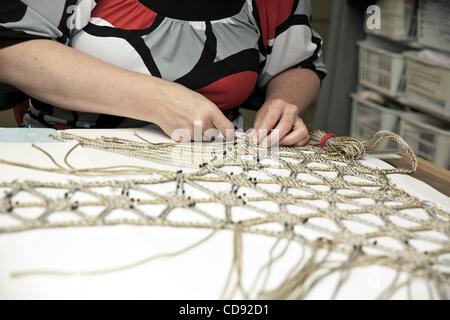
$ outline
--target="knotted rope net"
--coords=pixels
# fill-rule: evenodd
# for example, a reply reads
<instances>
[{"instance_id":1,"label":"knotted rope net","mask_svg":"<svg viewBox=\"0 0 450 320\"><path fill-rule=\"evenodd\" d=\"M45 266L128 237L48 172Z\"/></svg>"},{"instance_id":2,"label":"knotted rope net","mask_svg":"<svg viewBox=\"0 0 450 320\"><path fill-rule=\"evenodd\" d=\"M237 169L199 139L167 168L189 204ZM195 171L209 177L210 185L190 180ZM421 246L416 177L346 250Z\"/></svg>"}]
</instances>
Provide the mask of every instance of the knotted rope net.
<instances>
[{"instance_id":1,"label":"knotted rope net","mask_svg":"<svg viewBox=\"0 0 450 320\"><path fill-rule=\"evenodd\" d=\"M196 228L212 230L205 239L174 252L151 257L128 265L77 273L83 275L93 275L124 270L161 257L168 257L184 253L211 239L218 230L228 230L234 233L233 247L234 254L229 276L222 297L289 299L304 299L322 280L333 274L339 274L339 282L333 290L332 297L336 297L353 269L374 266L386 267L395 270L398 274L389 286L379 294L379 298L390 298L398 291L409 287L413 281L422 280L428 285L430 298L447 299L450 295L450 211L412 196L394 185L388 176L395 173L411 173L417 168L417 159L409 146L397 135L384 131L376 134L373 139L362 141L346 137L330 137L324 142L324 132L313 132L311 142L306 147L281 147L277 150L269 150L250 144L240 135L233 141L202 143L170 143L154 144L142 138L138 141L109 137L92 139L66 133L54 137L63 141L76 140L77 144L67 153L63 163L58 163L47 151L36 145L52 162L52 167L37 167L29 164L1 160L0 164L70 175L75 178L64 183L35 181L0 182L0 217L8 217L9 224L0 224L0 233L22 232L33 229L116 225L163 226L178 228ZM275 243L251 288L244 288L242 280L242 234L253 234L273 238ZM70 161L70 154L78 147L92 148L146 160L149 166L117 166L90 168L76 168ZM411 169L378 169L359 160L386 138L397 142L411 163ZM271 266L276 263L293 243L309 248L312 253L307 257L303 255L278 287L267 289L265 285ZM16 277L31 275L65 275L70 273L56 270L31 270L12 274ZM103 177L97 181L77 181L78 176ZM173 217L173 211L183 209L183 218ZM284 239L288 245L280 252L274 253ZM114 213L127 212L127 217L118 218ZM117 177L134 175L139 177L122 180ZM168 184L173 187L170 191L160 186ZM211 212L210 203L219 206ZM96 207L95 213L87 209Z\"/></svg>"}]
</instances>

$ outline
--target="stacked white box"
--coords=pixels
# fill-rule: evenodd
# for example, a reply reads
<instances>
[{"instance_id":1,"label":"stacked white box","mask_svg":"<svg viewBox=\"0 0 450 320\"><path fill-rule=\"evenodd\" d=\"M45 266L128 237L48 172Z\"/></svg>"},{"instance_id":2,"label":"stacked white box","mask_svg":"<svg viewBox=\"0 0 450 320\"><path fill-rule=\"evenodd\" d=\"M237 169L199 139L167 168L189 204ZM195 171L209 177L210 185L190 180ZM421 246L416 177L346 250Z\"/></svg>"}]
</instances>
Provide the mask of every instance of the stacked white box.
<instances>
[{"instance_id":1,"label":"stacked white box","mask_svg":"<svg viewBox=\"0 0 450 320\"><path fill-rule=\"evenodd\" d=\"M379 0L377 3L381 11L381 28L372 30L368 28L368 24L365 22L365 32L377 35L400 41L415 40L417 36L417 0Z\"/></svg>"},{"instance_id":2,"label":"stacked white box","mask_svg":"<svg viewBox=\"0 0 450 320\"><path fill-rule=\"evenodd\" d=\"M414 150L418 156L433 162L445 168L450 169L450 125L435 118L429 117L423 114L417 113L407 113L402 116L400 129L400 133L403 138Z\"/></svg>"},{"instance_id":3,"label":"stacked white box","mask_svg":"<svg viewBox=\"0 0 450 320\"><path fill-rule=\"evenodd\" d=\"M401 53L394 51L386 45L384 47L376 46L368 41L359 42L359 80L360 84L389 96L394 97L401 95L404 90L404 57Z\"/></svg>"},{"instance_id":4,"label":"stacked white box","mask_svg":"<svg viewBox=\"0 0 450 320\"><path fill-rule=\"evenodd\" d=\"M418 42L425 46L445 51L450 52L450 0L420 0L418 15Z\"/></svg>"},{"instance_id":5,"label":"stacked white box","mask_svg":"<svg viewBox=\"0 0 450 320\"><path fill-rule=\"evenodd\" d=\"M360 139L369 139L377 132L383 130L387 130L400 134L400 125L401 117L404 112L400 110L392 109L384 107L374 102L366 100L355 94L351 96L353 99L352 116L351 135ZM391 141L388 141L381 145L379 150L385 150L394 151L398 149L397 144Z\"/></svg>"},{"instance_id":6,"label":"stacked white box","mask_svg":"<svg viewBox=\"0 0 450 320\"><path fill-rule=\"evenodd\" d=\"M430 114L448 119L450 119L450 67L446 67L441 65L436 65L423 59L419 59L417 52L405 52L406 62L406 83L405 94L406 98L410 104Z\"/></svg>"}]
</instances>

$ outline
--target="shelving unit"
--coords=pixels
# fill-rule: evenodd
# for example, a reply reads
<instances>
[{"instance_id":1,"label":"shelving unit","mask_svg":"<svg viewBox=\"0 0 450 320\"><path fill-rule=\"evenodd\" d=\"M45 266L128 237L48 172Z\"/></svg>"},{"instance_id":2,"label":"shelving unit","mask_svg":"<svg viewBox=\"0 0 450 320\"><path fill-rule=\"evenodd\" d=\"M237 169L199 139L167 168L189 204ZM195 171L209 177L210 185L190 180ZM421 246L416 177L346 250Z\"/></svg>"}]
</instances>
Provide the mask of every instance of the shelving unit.
<instances>
[{"instance_id":1,"label":"shelving unit","mask_svg":"<svg viewBox=\"0 0 450 320\"><path fill-rule=\"evenodd\" d=\"M376 109L383 119L391 119L390 122L376 120L379 128L393 131L405 135L417 153L445 168L450 169L450 131L450 67L445 64L447 55L450 62L450 0L381 0L377 3L381 9L381 30L370 30L366 29L366 40L358 44L360 49L359 70L359 82L353 104L352 134L359 137L370 130L358 130L366 125L368 120L362 118L366 114L373 114ZM363 101L361 95L365 91L377 92L378 101ZM437 57L436 52L444 62L437 63L423 58L427 56ZM427 50L427 55L422 54L423 50ZM427 141L432 135L434 140ZM392 104L397 110L392 110ZM395 119L398 125L393 125Z\"/></svg>"},{"instance_id":2,"label":"shelving unit","mask_svg":"<svg viewBox=\"0 0 450 320\"><path fill-rule=\"evenodd\" d=\"M366 100L354 93L352 96L353 101L352 112L352 126L351 131L353 136L357 138L364 139L371 137L377 132L381 130L387 130L395 132L400 132L400 123L402 115L405 111L400 108L396 108L383 106L375 102ZM398 145L392 141L385 141L381 147L384 151L398 151Z\"/></svg>"},{"instance_id":3,"label":"shelving unit","mask_svg":"<svg viewBox=\"0 0 450 320\"><path fill-rule=\"evenodd\" d=\"M400 134L411 147L416 151L417 155L425 159L433 162L447 169L450 169L450 132L448 129L448 123L439 120L420 113L407 113L402 116L402 120L400 123Z\"/></svg>"},{"instance_id":4,"label":"shelving unit","mask_svg":"<svg viewBox=\"0 0 450 320\"><path fill-rule=\"evenodd\" d=\"M419 43L425 46L438 50L450 52L450 2L447 0L419 0L418 17L418 27L417 38Z\"/></svg>"},{"instance_id":5,"label":"shelving unit","mask_svg":"<svg viewBox=\"0 0 450 320\"><path fill-rule=\"evenodd\" d=\"M382 28L378 30L370 30L365 26L366 33L370 33L384 37L388 37L393 40L402 42L415 40L417 32L417 0L398 0L394 1L390 0L379 0L376 4L380 7L382 14Z\"/></svg>"},{"instance_id":6,"label":"shelving unit","mask_svg":"<svg viewBox=\"0 0 450 320\"><path fill-rule=\"evenodd\" d=\"M372 43L373 41L367 40L358 43L359 47L359 80L360 84L377 91L389 97L397 97L403 94L404 90L404 70L405 60L403 55L401 49L388 43L383 42L376 44Z\"/></svg>"}]
</instances>

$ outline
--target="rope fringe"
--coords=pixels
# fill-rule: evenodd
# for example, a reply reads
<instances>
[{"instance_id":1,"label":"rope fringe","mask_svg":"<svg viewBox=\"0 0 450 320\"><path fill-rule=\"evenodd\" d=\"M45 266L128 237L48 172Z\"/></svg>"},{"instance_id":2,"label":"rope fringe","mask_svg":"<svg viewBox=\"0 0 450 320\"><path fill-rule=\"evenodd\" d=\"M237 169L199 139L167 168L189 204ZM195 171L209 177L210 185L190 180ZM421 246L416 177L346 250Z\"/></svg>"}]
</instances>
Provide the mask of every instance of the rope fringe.
<instances>
[{"instance_id":1,"label":"rope fringe","mask_svg":"<svg viewBox=\"0 0 450 320\"><path fill-rule=\"evenodd\" d=\"M140 137L140 141L106 137L91 139L65 133L54 137L60 140L75 140L79 142L69 150L61 163L42 147L34 145L49 161L49 167L40 167L24 163L0 160L2 164L78 177L113 177L109 179L89 180L82 179L64 182L28 181L0 181L0 215L17 221L14 225L0 225L0 234L47 228L102 226L123 224L137 226L157 226L211 230L207 236L192 244L169 253L162 253L120 266L97 270L72 272L47 269L25 270L12 273L13 278L32 276L92 276L128 270L158 259L173 257L195 249L222 230L233 232L233 254L228 276L222 294L222 298L305 299L318 285L333 275L338 275L338 282L330 291L330 298L338 298L353 269L364 267L379 266L393 269L399 274L380 293L379 298L391 298L404 287L413 299L411 287L414 281L425 281L429 289L429 297L445 299L450 296L450 243L450 212L432 204L413 197L390 183L387 175L394 173L411 173L417 169L417 160L412 150L398 135L385 131L378 132L372 139L361 141L348 137L334 137L321 131L311 133L311 141L305 147L282 147L276 152L247 144L243 138L230 145L215 142L207 143L200 149L189 143L153 144ZM78 168L70 162L70 155L79 147L92 148L146 160L150 166L115 166L96 168ZM358 161L388 138L395 141L410 160L411 169L376 169ZM244 280L245 238L247 234L269 237L275 240L268 252L267 260L258 270L248 288ZM299 258L277 287L269 288L271 278L280 260L293 251ZM434 249L424 253L409 243L413 240L431 243ZM207 211L199 204L219 204L224 209L221 216ZM355 232L347 226L348 222L360 224L372 230L363 234ZM42 215L30 217L20 211L26 208L44 209ZM158 186L171 182L176 186L175 191L163 193ZM126 218L114 219L114 210L122 210L133 214ZM399 249L380 242L385 237L403 246ZM185 217L174 220L172 212L183 207ZM58 214L69 212L78 217L58 221ZM336 227L337 231L324 224L315 224L314 219L325 219ZM220 183L227 186L227 190L215 190L210 183ZM398 226L392 218L404 220L413 227ZM419 210L428 218L424 219L410 213L408 209ZM156 169L150 165L155 163L173 166L169 169ZM317 238L306 237L305 230L323 235ZM98 214L90 214L86 211L91 207L102 208ZM161 213L154 213L150 205L163 206ZM17 201L17 194L29 195L28 200ZM280 226L282 231L265 228L267 224ZM139 179L127 179L132 174L146 176ZM88 195L90 200L77 200L81 194ZM202 196L188 195L195 188ZM173 170L180 167L191 166L192 170ZM63 191L64 196L51 196L56 191ZM248 217L241 216L246 210L254 214ZM368 215L375 217L379 223L364 217ZM119 176L128 176L126 181L115 179ZM280 191L273 191L270 186L280 186ZM100 188L109 188L107 194L100 192ZM172 153L178 151L179 157L174 160ZM371 200L371 204L361 203L362 199ZM187 219L202 216L202 221ZM276 209L271 209L267 202L275 204ZM326 206L318 205L317 201L326 202ZM335 261L336 254L345 258ZM264 176L256 178L254 172ZM370 254L370 250L376 250L377 254ZM249 160L256 152L258 157Z\"/></svg>"}]
</instances>

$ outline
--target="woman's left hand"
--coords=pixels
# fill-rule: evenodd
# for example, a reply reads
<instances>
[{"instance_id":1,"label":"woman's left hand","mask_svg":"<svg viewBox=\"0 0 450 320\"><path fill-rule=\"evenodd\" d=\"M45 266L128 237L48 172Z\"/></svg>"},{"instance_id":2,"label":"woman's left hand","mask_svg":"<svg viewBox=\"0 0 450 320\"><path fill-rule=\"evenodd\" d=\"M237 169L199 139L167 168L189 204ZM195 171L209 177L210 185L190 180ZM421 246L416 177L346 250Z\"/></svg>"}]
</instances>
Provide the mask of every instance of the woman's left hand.
<instances>
[{"instance_id":1,"label":"woman's left hand","mask_svg":"<svg viewBox=\"0 0 450 320\"><path fill-rule=\"evenodd\" d=\"M295 105L287 102L282 99L268 99L257 113L254 125L254 130L248 135L248 139L252 142L261 144L264 147L269 147L276 144L288 146L303 146L309 141L309 132L302 119L298 116L299 108Z\"/></svg>"}]
</instances>

